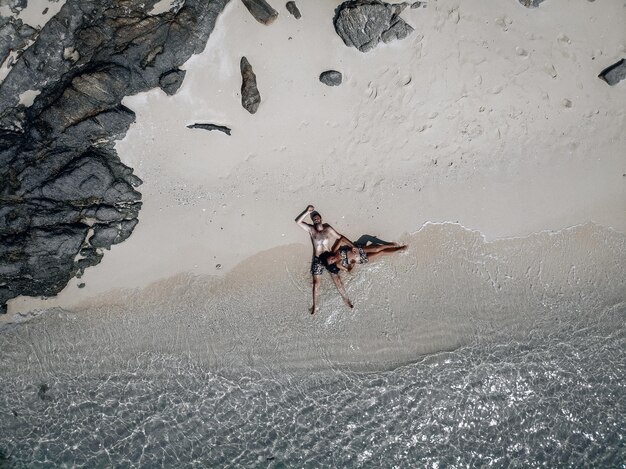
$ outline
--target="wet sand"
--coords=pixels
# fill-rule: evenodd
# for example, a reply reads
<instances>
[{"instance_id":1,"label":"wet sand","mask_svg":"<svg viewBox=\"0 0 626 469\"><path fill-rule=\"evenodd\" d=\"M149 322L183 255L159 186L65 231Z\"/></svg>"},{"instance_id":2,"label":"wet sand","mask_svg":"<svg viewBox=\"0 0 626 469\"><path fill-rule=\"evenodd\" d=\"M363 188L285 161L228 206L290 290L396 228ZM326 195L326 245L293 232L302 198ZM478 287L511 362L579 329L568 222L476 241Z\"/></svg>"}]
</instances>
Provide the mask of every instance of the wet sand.
<instances>
[{"instance_id":1,"label":"wet sand","mask_svg":"<svg viewBox=\"0 0 626 469\"><path fill-rule=\"evenodd\" d=\"M503 343L528 340L537 330L544 334L567 327L577 330L602 321L604 312L626 305L626 282L622 274L626 265L626 235L591 223L555 233L543 232L526 237L488 242L481 235L454 224L429 224L417 233L402 239L410 245L408 252L387 256L344 276L347 292L356 307L351 311L343 304L327 274L323 277L320 314L309 315L310 295L307 248L298 244L272 249L252 257L222 277L183 273L139 289L112 290L62 309L51 309L12 334L6 325L4 340L22 350L24 340L36 349L59 351L39 354L51 370L74 360L102 370L112 369L140 354L184 357L214 368L235 369L240 368L302 370L337 368L368 370L392 367L426 355L474 344ZM69 348L69 354L58 348L60 343ZM115 348L115 354L97 350Z\"/></svg>"}]
</instances>

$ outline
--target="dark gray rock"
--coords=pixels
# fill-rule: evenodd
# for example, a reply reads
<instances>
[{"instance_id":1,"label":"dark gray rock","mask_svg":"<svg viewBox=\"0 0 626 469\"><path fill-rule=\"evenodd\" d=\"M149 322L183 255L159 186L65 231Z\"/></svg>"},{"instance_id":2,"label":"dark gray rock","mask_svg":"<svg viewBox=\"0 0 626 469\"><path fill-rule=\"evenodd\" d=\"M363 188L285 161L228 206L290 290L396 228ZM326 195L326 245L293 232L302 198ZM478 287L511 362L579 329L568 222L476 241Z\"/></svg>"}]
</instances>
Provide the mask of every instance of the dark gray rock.
<instances>
[{"instance_id":1,"label":"dark gray rock","mask_svg":"<svg viewBox=\"0 0 626 469\"><path fill-rule=\"evenodd\" d=\"M272 23L278 16L278 12L271 7L265 0L242 0L244 4L248 10L256 20L262 24L268 25Z\"/></svg>"},{"instance_id":2,"label":"dark gray rock","mask_svg":"<svg viewBox=\"0 0 626 469\"><path fill-rule=\"evenodd\" d=\"M528 8L535 8L539 6L544 0L517 0L520 2L519 3Z\"/></svg>"},{"instance_id":3,"label":"dark gray rock","mask_svg":"<svg viewBox=\"0 0 626 469\"><path fill-rule=\"evenodd\" d=\"M185 73L177 69L193 54L202 51L219 15L228 0L186 0L175 10L156 15L149 14L157 0L68 0L53 20L49 21L37 35L36 41L21 54L0 86L0 312L6 312L6 301L19 295L48 296L57 294L73 276L81 276L84 269L99 263L104 250L128 238L137 226L142 195L135 189L142 182L119 158L115 150L115 140L122 138L135 118L134 113L121 104L123 97L161 86L166 92L175 92ZM41 91L29 108L19 105L19 95L29 90ZM24 27L13 21L9 27L18 32ZM0 29L10 23L1 19ZM33 32L24 28L24 37Z\"/></svg>"},{"instance_id":4,"label":"dark gray rock","mask_svg":"<svg viewBox=\"0 0 626 469\"><path fill-rule=\"evenodd\" d=\"M17 14L23 9L27 6L27 0L3 0L0 4L8 6L13 13Z\"/></svg>"},{"instance_id":5,"label":"dark gray rock","mask_svg":"<svg viewBox=\"0 0 626 469\"><path fill-rule=\"evenodd\" d=\"M159 78L159 85L164 92L170 96L175 94L181 86L186 73L187 72L183 70L178 69L172 70L165 73Z\"/></svg>"},{"instance_id":6,"label":"dark gray rock","mask_svg":"<svg viewBox=\"0 0 626 469\"><path fill-rule=\"evenodd\" d=\"M420 1L416 1L412 3L410 7L411 9L415 9L420 8L423 4L425 7L425 3Z\"/></svg>"},{"instance_id":7,"label":"dark gray rock","mask_svg":"<svg viewBox=\"0 0 626 469\"><path fill-rule=\"evenodd\" d=\"M261 101L261 97L257 87L256 77L251 66L246 57L242 57L240 64L240 68L242 77L241 95L242 97L242 105L246 110L252 114L256 113Z\"/></svg>"},{"instance_id":8,"label":"dark gray rock","mask_svg":"<svg viewBox=\"0 0 626 469\"><path fill-rule=\"evenodd\" d=\"M404 4L393 5L376 0L353 0L342 3L337 9L334 21L335 30L347 46L355 47L364 53L377 46L380 41L387 43L397 39L405 39L414 29L398 16L403 9Z\"/></svg>"},{"instance_id":9,"label":"dark gray rock","mask_svg":"<svg viewBox=\"0 0 626 469\"><path fill-rule=\"evenodd\" d=\"M398 15L408 7L411 5L407 2L403 2L401 3L392 4L394 11L393 9L394 14Z\"/></svg>"},{"instance_id":10,"label":"dark gray rock","mask_svg":"<svg viewBox=\"0 0 626 469\"><path fill-rule=\"evenodd\" d=\"M118 237L118 233L120 230L120 225L117 223L112 223L108 225L99 224L94 227L94 233L89 240L90 245L97 248L109 248L111 245L116 244L116 240Z\"/></svg>"},{"instance_id":11,"label":"dark gray rock","mask_svg":"<svg viewBox=\"0 0 626 469\"><path fill-rule=\"evenodd\" d=\"M286 3L286 8L290 14L296 18L296 19L300 19L301 18L301 14L295 2L294 1L290 1Z\"/></svg>"},{"instance_id":12,"label":"dark gray rock","mask_svg":"<svg viewBox=\"0 0 626 469\"><path fill-rule=\"evenodd\" d=\"M329 71L322 72L319 77L320 81L328 86L339 86L342 82L342 75L339 71L333 70L327 70Z\"/></svg>"},{"instance_id":13,"label":"dark gray rock","mask_svg":"<svg viewBox=\"0 0 626 469\"><path fill-rule=\"evenodd\" d=\"M189 125L186 127L192 129L194 128L206 130L210 131L215 130L220 131L230 136L231 134L231 129L225 126L207 123L196 123Z\"/></svg>"},{"instance_id":14,"label":"dark gray rock","mask_svg":"<svg viewBox=\"0 0 626 469\"><path fill-rule=\"evenodd\" d=\"M24 48L30 39L35 35L37 31L28 25L24 24L22 20L12 17L0 17L0 64L4 63L11 51L18 51Z\"/></svg>"},{"instance_id":15,"label":"dark gray rock","mask_svg":"<svg viewBox=\"0 0 626 469\"><path fill-rule=\"evenodd\" d=\"M613 86L622 80L626 78L626 59L621 59L621 60L612 65L605 69L598 75L602 79L610 85Z\"/></svg>"}]
</instances>

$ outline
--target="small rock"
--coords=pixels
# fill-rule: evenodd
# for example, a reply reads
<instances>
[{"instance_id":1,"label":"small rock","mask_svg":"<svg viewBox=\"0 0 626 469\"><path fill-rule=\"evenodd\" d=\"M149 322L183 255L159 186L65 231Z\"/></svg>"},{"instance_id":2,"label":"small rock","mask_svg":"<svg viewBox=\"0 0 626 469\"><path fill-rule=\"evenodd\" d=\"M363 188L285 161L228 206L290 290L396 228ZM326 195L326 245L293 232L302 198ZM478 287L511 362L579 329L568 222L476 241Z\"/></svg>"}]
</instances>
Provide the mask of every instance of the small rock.
<instances>
[{"instance_id":1,"label":"small rock","mask_svg":"<svg viewBox=\"0 0 626 469\"><path fill-rule=\"evenodd\" d=\"M341 72L334 70L329 70L320 74L319 79L320 81L328 86L339 86L342 82L342 76Z\"/></svg>"},{"instance_id":2,"label":"small rock","mask_svg":"<svg viewBox=\"0 0 626 469\"><path fill-rule=\"evenodd\" d=\"M48 385L44 383L39 386L38 392L38 396L41 400L45 400L49 397L45 395L49 389L49 387Z\"/></svg>"},{"instance_id":3,"label":"small rock","mask_svg":"<svg viewBox=\"0 0 626 469\"><path fill-rule=\"evenodd\" d=\"M517 0L520 2L519 3L528 8L535 8L539 6L544 0Z\"/></svg>"},{"instance_id":4,"label":"small rock","mask_svg":"<svg viewBox=\"0 0 626 469\"><path fill-rule=\"evenodd\" d=\"M603 70L598 76L600 78L611 86L613 86L625 78L626 78L626 59L621 59L621 60Z\"/></svg>"},{"instance_id":5,"label":"small rock","mask_svg":"<svg viewBox=\"0 0 626 469\"><path fill-rule=\"evenodd\" d=\"M186 73L186 71L178 69L174 69L164 73L159 77L159 86L167 95L171 96L175 94L181 86Z\"/></svg>"},{"instance_id":6,"label":"small rock","mask_svg":"<svg viewBox=\"0 0 626 469\"><path fill-rule=\"evenodd\" d=\"M413 2L410 7L412 9L416 9L420 7L425 2L417 1L415 2Z\"/></svg>"},{"instance_id":7,"label":"small rock","mask_svg":"<svg viewBox=\"0 0 626 469\"><path fill-rule=\"evenodd\" d=\"M79 289L80 288L81 289L85 287L86 285L85 283L81 283L77 285Z\"/></svg>"},{"instance_id":8,"label":"small rock","mask_svg":"<svg viewBox=\"0 0 626 469\"><path fill-rule=\"evenodd\" d=\"M297 19L301 19L301 14L295 2L294 1L290 1L286 3L286 7L289 13Z\"/></svg>"},{"instance_id":9,"label":"small rock","mask_svg":"<svg viewBox=\"0 0 626 469\"><path fill-rule=\"evenodd\" d=\"M195 128L212 131L213 130L217 130L222 132L230 136L231 134L231 129L225 126L218 125L209 123L193 123L195 124L188 125L187 128L191 128L189 129Z\"/></svg>"},{"instance_id":10,"label":"small rock","mask_svg":"<svg viewBox=\"0 0 626 469\"><path fill-rule=\"evenodd\" d=\"M219 270L220 268L221 270L222 265L220 264L216 264L215 268Z\"/></svg>"},{"instance_id":11,"label":"small rock","mask_svg":"<svg viewBox=\"0 0 626 469\"><path fill-rule=\"evenodd\" d=\"M256 113L257 110L261 101L261 97L257 87L256 77L251 66L246 57L242 57L240 64L240 68L242 76L242 84L241 88L242 100L242 105L246 110L252 114Z\"/></svg>"},{"instance_id":12,"label":"small rock","mask_svg":"<svg viewBox=\"0 0 626 469\"><path fill-rule=\"evenodd\" d=\"M278 16L278 12L271 7L265 0L242 0L244 4L248 10L256 20L262 24L267 25L271 24Z\"/></svg>"},{"instance_id":13,"label":"small rock","mask_svg":"<svg viewBox=\"0 0 626 469\"><path fill-rule=\"evenodd\" d=\"M563 99L561 103L564 107L569 108L573 107L572 106L572 101L566 98L564 99Z\"/></svg>"}]
</instances>

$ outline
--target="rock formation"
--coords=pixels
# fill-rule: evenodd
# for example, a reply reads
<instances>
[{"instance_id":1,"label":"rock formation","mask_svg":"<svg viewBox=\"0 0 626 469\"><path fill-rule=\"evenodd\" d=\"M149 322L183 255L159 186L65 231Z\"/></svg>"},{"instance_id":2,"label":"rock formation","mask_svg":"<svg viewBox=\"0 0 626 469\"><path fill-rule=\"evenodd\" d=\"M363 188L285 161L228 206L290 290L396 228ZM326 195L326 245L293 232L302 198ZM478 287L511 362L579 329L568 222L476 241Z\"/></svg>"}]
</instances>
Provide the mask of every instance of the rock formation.
<instances>
[{"instance_id":1,"label":"rock formation","mask_svg":"<svg viewBox=\"0 0 626 469\"><path fill-rule=\"evenodd\" d=\"M289 13L297 19L301 19L301 14L295 2L294 1L290 1L286 3L286 7Z\"/></svg>"},{"instance_id":2,"label":"rock formation","mask_svg":"<svg viewBox=\"0 0 626 469\"><path fill-rule=\"evenodd\" d=\"M25 47L28 42L37 32L35 29L23 23L22 20L11 17L0 17L0 64L3 64L13 50L19 50Z\"/></svg>"},{"instance_id":3,"label":"rock formation","mask_svg":"<svg viewBox=\"0 0 626 469\"><path fill-rule=\"evenodd\" d=\"M337 9L334 21L335 30L347 46L355 47L364 53L377 46L380 41L387 43L397 39L405 39L414 29L398 16L403 9L404 4L393 5L377 0L353 0L342 3Z\"/></svg>"},{"instance_id":4,"label":"rock formation","mask_svg":"<svg viewBox=\"0 0 626 469\"><path fill-rule=\"evenodd\" d=\"M242 0L244 4L248 10L256 20L262 24L268 25L272 23L278 16L278 12L271 7L265 0Z\"/></svg>"},{"instance_id":5,"label":"rock formation","mask_svg":"<svg viewBox=\"0 0 626 469\"><path fill-rule=\"evenodd\" d=\"M231 129L225 126L218 125L209 123L193 123L195 124L188 125L187 128L194 129L194 128L206 130L210 131L215 130L220 131L230 136L231 134Z\"/></svg>"},{"instance_id":6,"label":"rock formation","mask_svg":"<svg viewBox=\"0 0 626 469\"><path fill-rule=\"evenodd\" d=\"M164 92L169 95L174 95L178 90L182 84L186 71L177 69L166 72L160 76L159 81L159 85Z\"/></svg>"},{"instance_id":7,"label":"rock formation","mask_svg":"<svg viewBox=\"0 0 626 469\"><path fill-rule=\"evenodd\" d=\"M19 295L50 296L59 292L73 276L82 274L85 268L99 263L105 249L128 238L137 224L141 194L134 189L142 182L131 169L122 164L114 148L114 141L123 137L136 115L120 103L124 97L159 86L167 92L175 92L183 78L178 67L192 55L202 51L219 15L228 0L185 0L170 11L157 15L149 15L157 0L68 0L57 15L44 26L34 44L24 51L0 86L0 307L6 311L6 301ZM40 91L30 108L20 104L19 96L28 91Z\"/></svg>"},{"instance_id":8,"label":"rock formation","mask_svg":"<svg viewBox=\"0 0 626 469\"><path fill-rule=\"evenodd\" d=\"M251 66L246 57L242 57L240 64L242 79L241 93L242 105L246 110L252 114L257 112L261 99L257 86L256 77Z\"/></svg>"},{"instance_id":9,"label":"rock formation","mask_svg":"<svg viewBox=\"0 0 626 469\"><path fill-rule=\"evenodd\" d=\"M329 71L322 72L319 77L320 81L328 86L339 86L342 82L342 75L339 71L333 70L327 70Z\"/></svg>"}]
</instances>

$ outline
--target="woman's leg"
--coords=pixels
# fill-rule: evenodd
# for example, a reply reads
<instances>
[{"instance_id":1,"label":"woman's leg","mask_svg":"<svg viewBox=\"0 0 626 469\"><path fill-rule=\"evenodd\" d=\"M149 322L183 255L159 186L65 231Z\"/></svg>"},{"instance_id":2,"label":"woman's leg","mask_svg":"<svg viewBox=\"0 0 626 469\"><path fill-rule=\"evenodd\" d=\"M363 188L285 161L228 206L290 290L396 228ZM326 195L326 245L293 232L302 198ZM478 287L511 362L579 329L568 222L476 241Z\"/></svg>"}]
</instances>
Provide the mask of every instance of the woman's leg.
<instances>
[{"instance_id":1,"label":"woman's leg","mask_svg":"<svg viewBox=\"0 0 626 469\"><path fill-rule=\"evenodd\" d=\"M364 252L368 255L368 260L372 260L387 254L389 254L400 251L405 250L408 246L396 244L392 245L368 246L363 248Z\"/></svg>"}]
</instances>

